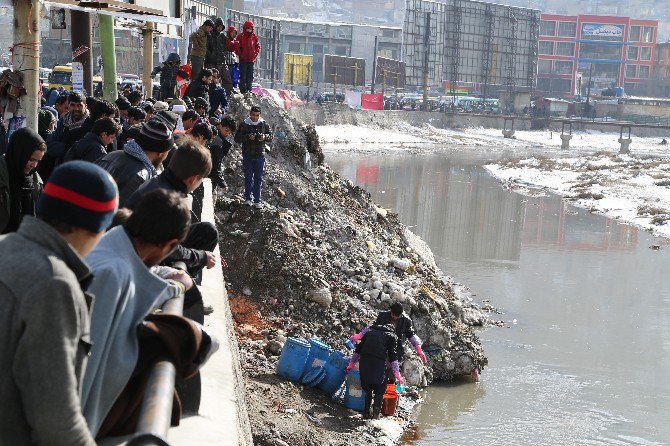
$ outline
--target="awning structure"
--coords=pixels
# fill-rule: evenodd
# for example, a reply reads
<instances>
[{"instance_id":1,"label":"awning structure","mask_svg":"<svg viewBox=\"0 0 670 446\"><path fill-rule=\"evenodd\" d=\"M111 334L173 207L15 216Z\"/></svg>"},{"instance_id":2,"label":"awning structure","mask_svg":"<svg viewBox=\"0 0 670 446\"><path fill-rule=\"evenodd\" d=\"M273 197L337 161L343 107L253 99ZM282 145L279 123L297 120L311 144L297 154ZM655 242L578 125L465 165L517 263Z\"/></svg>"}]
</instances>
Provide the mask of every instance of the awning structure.
<instances>
[{"instance_id":1,"label":"awning structure","mask_svg":"<svg viewBox=\"0 0 670 446\"><path fill-rule=\"evenodd\" d=\"M99 1L57 0L47 0L43 2L45 6L56 7L67 9L112 16L118 18L147 22L151 22L179 27L183 26L182 20L178 18L170 17L165 16L162 10L137 5L113 0Z\"/></svg>"}]
</instances>

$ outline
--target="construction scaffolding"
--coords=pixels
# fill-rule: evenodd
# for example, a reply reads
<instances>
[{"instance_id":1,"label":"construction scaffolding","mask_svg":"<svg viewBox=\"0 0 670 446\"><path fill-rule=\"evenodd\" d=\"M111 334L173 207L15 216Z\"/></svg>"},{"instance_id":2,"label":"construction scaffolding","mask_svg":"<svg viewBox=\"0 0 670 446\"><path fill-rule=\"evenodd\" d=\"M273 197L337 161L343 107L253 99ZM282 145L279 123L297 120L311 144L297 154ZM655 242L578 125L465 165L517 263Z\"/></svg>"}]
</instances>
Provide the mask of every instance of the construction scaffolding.
<instances>
[{"instance_id":1,"label":"construction scaffolding","mask_svg":"<svg viewBox=\"0 0 670 446\"><path fill-rule=\"evenodd\" d=\"M281 25L279 20L261 16L254 15L230 9L226 9L226 22L228 26L233 25L242 33L243 23L249 20L254 23L255 32L258 36L261 47L261 52L255 64L255 78L269 82L274 88L274 82L279 79L280 65L279 61Z\"/></svg>"},{"instance_id":2,"label":"construction scaffolding","mask_svg":"<svg viewBox=\"0 0 670 446\"><path fill-rule=\"evenodd\" d=\"M429 62L429 89L447 87L447 93L453 96L459 95L459 84L477 84L482 98L497 97L501 91L533 90L536 80L537 54L540 14L539 10L528 9L470 0L447 0L443 2L424 0L407 0L403 44L404 60L407 66L407 86L423 87L423 73L426 51ZM430 29L426 30L426 18L430 13ZM423 43L427 33L429 37L428 47Z\"/></svg>"}]
</instances>

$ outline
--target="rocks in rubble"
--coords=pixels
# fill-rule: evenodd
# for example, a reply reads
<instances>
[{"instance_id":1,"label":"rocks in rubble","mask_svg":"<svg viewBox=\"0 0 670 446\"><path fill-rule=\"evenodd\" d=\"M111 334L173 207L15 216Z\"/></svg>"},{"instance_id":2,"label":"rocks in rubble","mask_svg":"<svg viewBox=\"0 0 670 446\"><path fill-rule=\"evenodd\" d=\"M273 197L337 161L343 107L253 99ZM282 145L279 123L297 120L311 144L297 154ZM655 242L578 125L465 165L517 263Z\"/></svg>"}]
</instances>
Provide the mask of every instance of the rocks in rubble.
<instances>
[{"instance_id":1,"label":"rocks in rubble","mask_svg":"<svg viewBox=\"0 0 670 446\"><path fill-rule=\"evenodd\" d=\"M322 288L310 291L307 295L307 298L314 302L315 302L325 308L329 308L332 303L332 294L329 288Z\"/></svg>"}]
</instances>

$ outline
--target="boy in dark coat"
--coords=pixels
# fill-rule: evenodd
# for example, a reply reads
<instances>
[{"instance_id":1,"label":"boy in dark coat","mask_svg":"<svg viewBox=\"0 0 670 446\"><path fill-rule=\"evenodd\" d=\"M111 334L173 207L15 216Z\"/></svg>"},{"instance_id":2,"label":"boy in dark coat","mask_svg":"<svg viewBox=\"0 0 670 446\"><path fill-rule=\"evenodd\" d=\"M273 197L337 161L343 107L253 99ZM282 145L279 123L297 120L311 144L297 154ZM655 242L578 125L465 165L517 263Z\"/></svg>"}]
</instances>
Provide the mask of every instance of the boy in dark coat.
<instances>
[{"instance_id":1,"label":"boy in dark coat","mask_svg":"<svg viewBox=\"0 0 670 446\"><path fill-rule=\"evenodd\" d=\"M347 367L348 373L360 359L360 376L362 387L366 393L364 410L363 414L364 418L379 418L380 413L387 382L386 378L387 362L391 365L395 378L401 385L405 381L400 374L396 351L397 337L391 324L385 325L373 325L357 345L354 353ZM372 414L370 411L373 399Z\"/></svg>"},{"instance_id":2,"label":"boy in dark coat","mask_svg":"<svg viewBox=\"0 0 670 446\"><path fill-rule=\"evenodd\" d=\"M240 125L234 139L238 144L242 144L243 164L245 180L245 190L244 195L246 204L258 208L262 208L261 191L263 174L265 161L264 152L266 143L272 141L272 133L267 123L261 117L261 110L258 106L253 106L250 111L249 117L244 120ZM254 198L252 203L252 193Z\"/></svg>"},{"instance_id":3,"label":"boy in dark coat","mask_svg":"<svg viewBox=\"0 0 670 446\"><path fill-rule=\"evenodd\" d=\"M155 68L154 69L151 74L152 78L156 76L156 74L160 73L160 99L174 98L179 97L176 89L177 87L177 77L178 75L184 78L189 78L188 74L180 68L181 63L179 55L176 53L170 53L163 65Z\"/></svg>"}]
</instances>

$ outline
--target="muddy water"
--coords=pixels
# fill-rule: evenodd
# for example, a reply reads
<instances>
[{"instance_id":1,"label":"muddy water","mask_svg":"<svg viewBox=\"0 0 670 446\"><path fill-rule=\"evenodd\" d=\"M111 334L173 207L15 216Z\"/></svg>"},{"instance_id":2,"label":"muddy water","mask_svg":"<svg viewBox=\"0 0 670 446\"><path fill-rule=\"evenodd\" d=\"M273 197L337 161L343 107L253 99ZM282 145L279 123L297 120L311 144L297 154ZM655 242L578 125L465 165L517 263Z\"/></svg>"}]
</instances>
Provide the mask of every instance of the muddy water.
<instances>
[{"instance_id":1,"label":"muddy water","mask_svg":"<svg viewBox=\"0 0 670 446\"><path fill-rule=\"evenodd\" d=\"M470 287L476 301L488 300L505 311L497 317L509 326L484 330L480 335L490 362L480 384L464 383L430 386L417 413L418 427L408 445L495 445L670 444L670 247L639 229L565 205L558 196L528 197L505 190L480 166L502 155L465 150L436 155L343 155L330 152L326 158L330 165L356 183L366 188L380 204L399 213L403 221L429 243L443 272ZM651 250L649 246L662 243L662 250Z\"/></svg>"}]
</instances>

